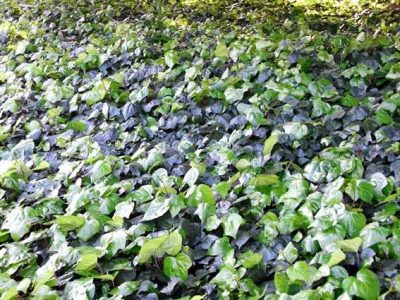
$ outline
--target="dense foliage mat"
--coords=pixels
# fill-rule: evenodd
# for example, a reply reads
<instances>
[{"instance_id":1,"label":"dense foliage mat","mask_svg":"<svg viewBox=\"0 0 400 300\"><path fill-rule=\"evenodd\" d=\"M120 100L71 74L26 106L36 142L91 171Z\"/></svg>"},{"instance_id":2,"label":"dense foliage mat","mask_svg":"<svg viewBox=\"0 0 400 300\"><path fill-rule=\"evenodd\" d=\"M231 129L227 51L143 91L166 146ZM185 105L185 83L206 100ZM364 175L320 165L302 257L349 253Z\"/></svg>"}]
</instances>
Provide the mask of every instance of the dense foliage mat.
<instances>
[{"instance_id":1,"label":"dense foliage mat","mask_svg":"<svg viewBox=\"0 0 400 300\"><path fill-rule=\"evenodd\" d=\"M400 181L400 35L396 1L340 1L271 1L266 5L259 1L225 2L201 5L193 2L152 6L152 1L129 5L120 1L34 1L0 0L0 299L322 299L394 299L400 296L400 231L399 213Z\"/></svg>"}]
</instances>

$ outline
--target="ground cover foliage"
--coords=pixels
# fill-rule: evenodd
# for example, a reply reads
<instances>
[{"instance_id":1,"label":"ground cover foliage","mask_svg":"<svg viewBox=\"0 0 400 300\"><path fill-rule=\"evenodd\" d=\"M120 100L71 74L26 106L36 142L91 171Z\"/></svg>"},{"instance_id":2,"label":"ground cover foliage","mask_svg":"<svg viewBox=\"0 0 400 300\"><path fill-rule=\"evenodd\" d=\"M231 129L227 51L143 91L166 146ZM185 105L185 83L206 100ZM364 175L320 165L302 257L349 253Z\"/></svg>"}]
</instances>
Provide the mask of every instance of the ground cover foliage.
<instances>
[{"instance_id":1,"label":"ground cover foliage","mask_svg":"<svg viewBox=\"0 0 400 300\"><path fill-rule=\"evenodd\" d=\"M399 265L400 249L399 203L400 165L400 67L399 4L395 1L289 1L219 1L143 2L103 1L34 1L0 0L0 299L352 299L397 299L400 289Z\"/></svg>"}]
</instances>

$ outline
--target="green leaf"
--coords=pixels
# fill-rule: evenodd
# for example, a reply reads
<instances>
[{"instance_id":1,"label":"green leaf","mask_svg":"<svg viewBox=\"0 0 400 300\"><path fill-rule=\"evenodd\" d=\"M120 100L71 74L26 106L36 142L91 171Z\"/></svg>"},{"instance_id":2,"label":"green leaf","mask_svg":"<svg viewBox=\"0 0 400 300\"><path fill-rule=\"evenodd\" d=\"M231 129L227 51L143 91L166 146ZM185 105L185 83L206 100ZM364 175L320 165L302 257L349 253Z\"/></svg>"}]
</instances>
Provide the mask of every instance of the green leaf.
<instances>
[{"instance_id":1,"label":"green leaf","mask_svg":"<svg viewBox=\"0 0 400 300\"><path fill-rule=\"evenodd\" d=\"M219 226L221 222L221 220L215 215L211 215L213 216L209 216L206 220L205 228L207 231L211 231L217 229Z\"/></svg>"},{"instance_id":2,"label":"green leaf","mask_svg":"<svg viewBox=\"0 0 400 300\"><path fill-rule=\"evenodd\" d=\"M312 117L319 117L327 114L331 112L332 109L330 105L324 101L323 101L319 99L315 99L314 101L313 99L313 106Z\"/></svg>"},{"instance_id":3,"label":"green leaf","mask_svg":"<svg viewBox=\"0 0 400 300\"><path fill-rule=\"evenodd\" d=\"M192 168L188 170L188 171L185 175L183 179L183 183L187 184L190 187L194 185L198 178L200 173L199 172L197 168L193 168L192 166Z\"/></svg>"},{"instance_id":4,"label":"green leaf","mask_svg":"<svg viewBox=\"0 0 400 300\"><path fill-rule=\"evenodd\" d=\"M72 281L68 281L65 287L64 292L65 297L63 298L70 299L90 299L94 298L95 290L95 286L93 283L93 278L81 278ZM55 298L53 299L57 299L59 298Z\"/></svg>"},{"instance_id":5,"label":"green leaf","mask_svg":"<svg viewBox=\"0 0 400 300\"><path fill-rule=\"evenodd\" d=\"M104 80L97 82L92 89L92 90L86 92L81 96L82 100L87 102L88 105L92 105L98 102L103 100L106 96L109 88L110 86L110 82L108 79L104 79Z\"/></svg>"},{"instance_id":6,"label":"green leaf","mask_svg":"<svg viewBox=\"0 0 400 300\"><path fill-rule=\"evenodd\" d=\"M168 239L169 235L170 234L165 234L157 238L152 239L145 241L141 247L139 254L139 258L138 262L140 263L144 263L148 261L152 256L159 257L163 257L164 253L163 249L161 248L164 242Z\"/></svg>"},{"instance_id":7,"label":"green leaf","mask_svg":"<svg viewBox=\"0 0 400 300\"><path fill-rule=\"evenodd\" d=\"M244 253L244 257L243 266L244 267L247 269L248 269L252 268L260 263L263 257L261 253L254 253L251 251Z\"/></svg>"},{"instance_id":8,"label":"green leaf","mask_svg":"<svg viewBox=\"0 0 400 300\"><path fill-rule=\"evenodd\" d=\"M228 193L231 188L231 184L228 182L220 182L215 186L216 190L221 197L224 198L228 195Z\"/></svg>"},{"instance_id":9,"label":"green leaf","mask_svg":"<svg viewBox=\"0 0 400 300\"><path fill-rule=\"evenodd\" d=\"M113 217L129 218L135 206L136 205L132 202L128 201L123 201L119 203L118 203L115 208L115 212Z\"/></svg>"},{"instance_id":10,"label":"green leaf","mask_svg":"<svg viewBox=\"0 0 400 300\"><path fill-rule=\"evenodd\" d=\"M264 40L258 40L255 44L257 50L261 50L266 48L268 45L269 44L268 41Z\"/></svg>"},{"instance_id":11,"label":"green leaf","mask_svg":"<svg viewBox=\"0 0 400 300\"><path fill-rule=\"evenodd\" d=\"M67 122L67 129L71 129L78 132L84 132L86 129L86 124L83 122L78 120L75 120Z\"/></svg>"},{"instance_id":12,"label":"green leaf","mask_svg":"<svg viewBox=\"0 0 400 300\"><path fill-rule=\"evenodd\" d=\"M216 241L214 243L208 251L208 254L212 256L225 256L232 248L232 247L229 242L229 238L227 237L221 237L223 238L219 239Z\"/></svg>"},{"instance_id":13,"label":"green leaf","mask_svg":"<svg viewBox=\"0 0 400 300\"><path fill-rule=\"evenodd\" d=\"M244 91L241 89L237 89L232 86L229 86L225 91L224 93L225 99L227 102L231 104L236 102L242 100L244 95Z\"/></svg>"},{"instance_id":14,"label":"green leaf","mask_svg":"<svg viewBox=\"0 0 400 300\"><path fill-rule=\"evenodd\" d=\"M344 290L351 296L356 296L363 299L368 300L374 300L378 298L380 294L380 283L378 278L376 274L371 271L367 269L362 269L358 271L356 277L352 276L349 277L344 280L342 285Z\"/></svg>"},{"instance_id":15,"label":"green leaf","mask_svg":"<svg viewBox=\"0 0 400 300\"><path fill-rule=\"evenodd\" d=\"M242 172L247 169L251 167L252 166L250 161L246 159L240 159L235 165L235 166L238 171Z\"/></svg>"},{"instance_id":16,"label":"green leaf","mask_svg":"<svg viewBox=\"0 0 400 300\"><path fill-rule=\"evenodd\" d=\"M308 285L317 280L320 278L319 272L316 268L309 265L304 261L298 261L292 266L288 268L286 272L290 280L293 281L299 280L303 281L308 284Z\"/></svg>"},{"instance_id":17,"label":"green leaf","mask_svg":"<svg viewBox=\"0 0 400 300\"><path fill-rule=\"evenodd\" d=\"M176 257L167 256L164 260L163 270L165 275L171 278L175 277L180 278L185 282L188 276L188 270L192 264L192 262L189 256L183 253L179 253Z\"/></svg>"},{"instance_id":18,"label":"green leaf","mask_svg":"<svg viewBox=\"0 0 400 300\"><path fill-rule=\"evenodd\" d=\"M188 80L193 80L196 76L196 71L197 73L196 67L192 67L188 68L185 72L185 79Z\"/></svg>"},{"instance_id":19,"label":"green leaf","mask_svg":"<svg viewBox=\"0 0 400 300\"><path fill-rule=\"evenodd\" d=\"M84 224L85 219L81 216L67 215L63 215L65 216L57 216L55 221L53 222L57 224L58 224L60 228L64 231L71 231L76 229L80 227Z\"/></svg>"},{"instance_id":20,"label":"green leaf","mask_svg":"<svg viewBox=\"0 0 400 300\"><path fill-rule=\"evenodd\" d=\"M173 256L180 252L180 251L182 247L182 237L177 230L176 230L169 235L167 240L163 243L162 248L165 252L166 253Z\"/></svg>"},{"instance_id":21,"label":"green leaf","mask_svg":"<svg viewBox=\"0 0 400 300\"><path fill-rule=\"evenodd\" d=\"M200 201L209 205L212 207L215 207L215 199L212 191L210 187L204 184L200 184L197 189L198 195Z\"/></svg>"},{"instance_id":22,"label":"green leaf","mask_svg":"<svg viewBox=\"0 0 400 300\"><path fill-rule=\"evenodd\" d=\"M203 225L211 216L215 215L215 210L216 210L214 205L210 205L206 203L199 203L195 212L196 215L198 215Z\"/></svg>"},{"instance_id":23,"label":"green leaf","mask_svg":"<svg viewBox=\"0 0 400 300\"><path fill-rule=\"evenodd\" d=\"M350 95L345 95L341 100L340 104L347 107L354 107L359 105L359 99L356 98Z\"/></svg>"},{"instance_id":24,"label":"green leaf","mask_svg":"<svg viewBox=\"0 0 400 300\"><path fill-rule=\"evenodd\" d=\"M18 293L17 288L18 287L14 286L12 287L11 287L2 294L0 300L11 300L18 299Z\"/></svg>"},{"instance_id":25,"label":"green leaf","mask_svg":"<svg viewBox=\"0 0 400 300\"><path fill-rule=\"evenodd\" d=\"M378 124L383 125L390 125L393 123L393 119L392 118L388 112L382 109L380 109L376 112L375 116L378 123Z\"/></svg>"},{"instance_id":26,"label":"green leaf","mask_svg":"<svg viewBox=\"0 0 400 300\"><path fill-rule=\"evenodd\" d=\"M91 182L95 182L105 176L111 173L112 172L112 168L110 164L107 162L100 160L94 164L94 165L91 171L90 177L91 181Z\"/></svg>"},{"instance_id":27,"label":"green leaf","mask_svg":"<svg viewBox=\"0 0 400 300\"><path fill-rule=\"evenodd\" d=\"M168 67L171 68L176 64L178 63L178 57L175 51L169 51L165 54L164 59L165 57L165 61Z\"/></svg>"},{"instance_id":28,"label":"green leaf","mask_svg":"<svg viewBox=\"0 0 400 300\"><path fill-rule=\"evenodd\" d=\"M91 270L96 267L97 263L98 256L96 254L92 253L87 253L89 254L83 254L78 260L77 266L76 266L75 270L78 272L87 272Z\"/></svg>"},{"instance_id":29,"label":"green leaf","mask_svg":"<svg viewBox=\"0 0 400 300\"><path fill-rule=\"evenodd\" d=\"M29 215L32 208L26 207L24 208L20 206L16 206L14 209L7 213L7 217L2 224L1 229L7 229L11 236L14 241L18 241L27 233L28 233L31 227L31 219Z\"/></svg>"},{"instance_id":30,"label":"green leaf","mask_svg":"<svg viewBox=\"0 0 400 300\"><path fill-rule=\"evenodd\" d=\"M325 62L333 62L334 58L333 55L324 50L323 50L319 51L319 52L317 56L318 60Z\"/></svg>"},{"instance_id":31,"label":"green leaf","mask_svg":"<svg viewBox=\"0 0 400 300\"><path fill-rule=\"evenodd\" d=\"M226 45L227 44L221 43L218 43L214 52L214 55L219 58L224 59L228 59L229 57L229 50Z\"/></svg>"},{"instance_id":32,"label":"green leaf","mask_svg":"<svg viewBox=\"0 0 400 300\"><path fill-rule=\"evenodd\" d=\"M395 80L400 79L400 63L397 63L392 65L390 70L388 74L386 76L387 79L390 79Z\"/></svg>"},{"instance_id":33,"label":"green leaf","mask_svg":"<svg viewBox=\"0 0 400 300\"><path fill-rule=\"evenodd\" d=\"M366 218L362 213L352 212L348 212L344 215L343 219L341 219L339 223L344 226L345 229L347 233L350 237L356 237L365 226L366 224Z\"/></svg>"},{"instance_id":34,"label":"green leaf","mask_svg":"<svg viewBox=\"0 0 400 300\"><path fill-rule=\"evenodd\" d=\"M127 233L124 230L120 229L105 234L101 236L100 243L102 248L106 250L107 250L107 255L109 258L114 256L119 250L124 250L126 246L127 237Z\"/></svg>"},{"instance_id":35,"label":"green leaf","mask_svg":"<svg viewBox=\"0 0 400 300\"><path fill-rule=\"evenodd\" d=\"M298 255L298 251L296 247L294 246L292 242L291 242L283 249L282 254L284 258L287 262L292 263L297 259Z\"/></svg>"},{"instance_id":36,"label":"green leaf","mask_svg":"<svg viewBox=\"0 0 400 300\"><path fill-rule=\"evenodd\" d=\"M336 245L340 247L344 252L357 252L363 241L360 237L356 237L356 238L346 240L336 241Z\"/></svg>"},{"instance_id":37,"label":"green leaf","mask_svg":"<svg viewBox=\"0 0 400 300\"><path fill-rule=\"evenodd\" d=\"M330 267L334 266L338 264L345 259L346 255L339 249L337 249L331 253L331 256L327 264Z\"/></svg>"},{"instance_id":38,"label":"green leaf","mask_svg":"<svg viewBox=\"0 0 400 300\"><path fill-rule=\"evenodd\" d=\"M277 175L269 174L260 174L255 177L255 186L258 187L263 186L276 185L281 183L279 178Z\"/></svg>"},{"instance_id":39,"label":"green leaf","mask_svg":"<svg viewBox=\"0 0 400 300\"><path fill-rule=\"evenodd\" d=\"M286 134L288 134L292 136L296 139L298 140L304 138L308 133L308 128L306 125L302 124L299 122L288 122L283 125L283 128Z\"/></svg>"},{"instance_id":40,"label":"green leaf","mask_svg":"<svg viewBox=\"0 0 400 300\"><path fill-rule=\"evenodd\" d=\"M160 201L156 199L151 202L146 211L143 217L142 221L149 221L160 217L164 215L169 209L169 202L168 200Z\"/></svg>"},{"instance_id":41,"label":"green leaf","mask_svg":"<svg viewBox=\"0 0 400 300\"><path fill-rule=\"evenodd\" d=\"M359 198L365 202L371 204L375 194L375 190L373 185L370 183L366 181L359 181L357 185L356 190L357 193Z\"/></svg>"},{"instance_id":42,"label":"green leaf","mask_svg":"<svg viewBox=\"0 0 400 300\"><path fill-rule=\"evenodd\" d=\"M289 281L290 283L288 276L284 273L276 272L274 276L274 281L275 287L279 293L287 293L289 290Z\"/></svg>"},{"instance_id":43,"label":"green leaf","mask_svg":"<svg viewBox=\"0 0 400 300\"><path fill-rule=\"evenodd\" d=\"M174 231L173 233L169 234L168 233L156 238L145 241L140 249L138 261L140 263L144 263L148 261L152 257L163 257L166 253L173 256L177 254L181 250L182 246L182 238L178 231Z\"/></svg>"},{"instance_id":44,"label":"green leaf","mask_svg":"<svg viewBox=\"0 0 400 300\"><path fill-rule=\"evenodd\" d=\"M363 240L363 248L367 248L372 246L378 243L382 243L387 241L386 238L388 236L389 232L387 228L383 227L380 226L378 222L373 222L364 227L360 233L360 236Z\"/></svg>"},{"instance_id":45,"label":"green leaf","mask_svg":"<svg viewBox=\"0 0 400 300\"><path fill-rule=\"evenodd\" d=\"M24 129L28 132L30 133L41 128L41 124L40 122L36 120L34 120L30 121L31 122L25 124Z\"/></svg>"},{"instance_id":46,"label":"green leaf","mask_svg":"<svg viewBox=\"0 0 400 300\"><path fill-rule=\"evenodd\" d=\"M86 223L77 231L77 235L80 239L84 241L88 241L91 238L101 230L101 226L100 222L96 219L92 219L84 222Z\"/></svg>"},{"instance_id":47,"label":"green leaf","mask_svg":"<svg viewBox=\"0 0 400 300\"><path fill-rule=\"evenodd\" d=\"M230 237L236 238L236 235L238 230L240 226L244 222L242 217L239 214L235 213L230 213L227 217L223 219L222 224L224 230L224 234L227 236L232 236Z\"/></svg>"},{"instance_id":48,"label":"green leaf","mask_svg":"<svg viewBox=\"0 0 400 300\"><path fill-rule=\"evenodd\" d=\"M220 270L218 274L211 280L211 283L214 283L222 287L228 287L232 289L233 288L237 286L238 278L236 270L229 266L223 266Z\"/></svg>"},{"instance_id":49,"label":"green leaf","mask_svg":"<svg viewBox=\"0 0 400 300\"><path fill-rule=\"evenodd\" d=\"M26 48L29 44L29 41L25 40L23 40L18 42L16 47L15 54L16 55L24 54L26 50Z\"/></svg>"},{"instance_id":50,"label":"green leaf","mask_svg":"<svg viewBox=\"0 0 400 300\"><path fill-rule=\"evenodd\" d=\"M136 280L138 281L127 281L119 285L118 288L112 290L111 293L115 296L128 296L135 292L140 286L140 281Z\"/></svg>"},{"instance_id":51,"label":"green leaf","mask_svg":"<svg viewBox=\"0 0 400 300\"><path fill-rule=\"evenodd\" d=\"M330 98L336 95L337 95L337 91L335 87L329 82L330 81L324 78L314 82L311 82L308 84L308 88L310 92L313 96L319 96L323 98Z\"/></svg>"},{"instance_id":52,"label":"green leaf","mask_svg":"<svg viewBox=\"0 0 400 300\"><path fill-rule=\"evenodd\" d=\"M270 136L270 137L266 139L264 143L263 154L266 155L270 155L272 152L272 150L276 143L278 142L279 134L277 131L273 131Z\"/></svg>"},{"instance_id":53,"label":"green leaf","mask_svg":"<svg viewBox=\"0 0 400 300\"><path fill-rule=\"evenodd\" d=\"M18 282L17 289L18 291L23 293L26 294L31 284L31 279L27 278L22 279L19 283Z\"/></svg>"}]
</instances>

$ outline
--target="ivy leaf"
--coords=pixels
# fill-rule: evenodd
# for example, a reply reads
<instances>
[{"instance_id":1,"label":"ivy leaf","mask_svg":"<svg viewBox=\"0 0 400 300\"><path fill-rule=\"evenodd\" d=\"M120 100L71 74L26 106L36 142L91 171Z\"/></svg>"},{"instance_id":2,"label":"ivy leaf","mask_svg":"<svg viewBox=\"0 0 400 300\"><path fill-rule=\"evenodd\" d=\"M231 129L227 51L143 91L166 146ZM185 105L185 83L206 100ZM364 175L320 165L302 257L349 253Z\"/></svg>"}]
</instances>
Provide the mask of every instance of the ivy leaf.
<instances>
[{"instance_id":1,"label":"ivy leaf","mask_svg":"<svg viewBox=\"0 0 400 300\"><path fill-rule=\"evenodd\" d=\"M214 215L215 215L215 207L210 205L206 203L201 203L199 204L198 204L195 214L199 216L200 219L203 224L207 221L208 218Z\"/></svg>"},{"instance_id":2,"label":"ivy leaf","mask_svg":"<svg viewBox=\"0 0 400 300\"><path fill-rule=\"evenodd\" d=\"M340 247L344 252L357 252L363 241L360 237L356 237L356 238L346 240L336 241L336 245Z\"/></svg>"},{"instance_id":3,"label":"ivy leaf","mask_svg":"<svg viewBox=\"0 0 400 300\"><path fill-rule=\"evenodd\" d=\"M367 248L372 246L378 243L385 242L386 242L386 238L388 235L388 229L379 225L377 222L374 222L369 224L362 229L360 233L360 236L363 240L363 248Z\"/></svg>"},{"instance_id":4,"label":"ivy leaf","mask_svg":"<svg viewBox=\"0 0 400 300\"><path fill-rule=\"evenodd\" d=\"M346 258L346 256L341 249L337 249L330 254L331 256L328 262L327 263L328 266L330 267L334 266L338 264Z\"/></svg>"},{"instance_id":5,"label":"ivy leaf","mask_svg":"<svg viewBox=\"0 0 400 300\"><path fill-rule=\"evenodd\" d=\"M24 208L20 206L16 206L14 209L9 212L5 220L2 224L2 229L7 229L11 236L14 241L18 241L27 233L28 233L31 227L31 219L29 215L32 210L31 208Z\"/></svg>"},{"instance_id":6,"label":"ivy leaf","mask_svg":"<svg viewBox=\"0 0 400 300\"><path fill-rule=\"evenodd\" d=\"M215 188L216 188L216 190L221 197L224 198L227 196L229 191L231 187L231 184L228 182L221 182L217 184Z\"/></svg>"},{"instance_id":7,"label":"ivy leaf","mask_svg":"<svg viewBox=\"0 0 400 300\"><path fill-rule=\"evenodd\" d=\"M243 265L246 269L248 269L252 268L260 263L263 257L261 253L254 253L251 251L244 253L243 258L244 258Z\"/></svg>"},{"instance_id":8,"label":"ivy leaf","mask_svg":"<svg viewBox=\"0 0 400 300\"><path fill-rule=\"evenodd\" d=\"M255 186L258 187L263 186L276 185L281 183L279 178L277 175L269 174L260 174L255 177Z\"/></svg>"},{"instance_id":9,"label":"ivy leaf","mask_svg":"<svg viewBox=\"0 0 400 300\"><path fill-rule=\"evenodd\" d=\"M228 287L230 289L234 289L237 285L239 279L237 273L235 269L229 266L223 266L218 273L210 282L224 287Z\"/></svg>"},{"instance_id":10,"label":"ivy leaf","mask_svg":"<svg viewBox=\"0 0 400 300\"><path fill-rule=\"evenodd\" d=\"M264 143L263 154L266 155L270 155L272 152L272 150L275 145L278 141L279 134L277 131L273 131L270 136L270 137L266 139Z\"/></svg>"},{"instance_id":11,"label":"ivy leaf","mask_svg":"<svg viewBox=\"0 0 400 300\"><path fill-rule=\"evenodd\" d=\"M298 255L298 251L296 247L294 246L292 242L290 242L284 249L282 252L282 254L284 258L287 262L292 263L297 259Z\"/></svg>"},{"instance_id":12,"label":"ivy leaf","mask_svg":"<svg viewBox=\"0 0 400 300\"><path fill-rule=\"evenodd\" d=\"M86 101L88 105L93 105L98 102L103 100L106 96L110 85L110 82L107 80L104 80L97 82L92 89L92 90L86 92L81 96L82 100Z\"/></svg>"},{"instance_id":13,"label":"ivy leaf","mask_svg":"<svg viewBox=\"0 0 400 300\"><path fill-rule=\"evenodd\" d=\"M198 193L199 200L211 206L211 207L215 207L215 199L212 191L210 187L204 184L200 184L197 189Z\"/></svg>"},{"instance_id":14,"label":"ivy leaf","mask_svg":"<svg viewBox=\"0 0 400 300\"><path fill-rule=\"evenodd\" d=\"M141 247L138 258L138 263L144 263L148 261L152 257L163 257L165 253L173 256L177 254L181 250L182 246L182 238L179 232L175 231L170 234L165 234L157 238L146 240Z\"/></svg>"},{"instance_id":15,"label":"ivy leaf","mask_svg":"<svg viewBox=\"0 0 400 300\"><path fill-rule=\"evenodd\" d=\"M115 212L113 217L129 218L134 208L134 203L128 201L124 201L119 203L118 203L115 208Z\"/></svg>"},{"instance_id":16,"label":"ivy leaf","mask_svg":"<svg viewBox=\"0 0 400 300\"><path fill-rule=\"evenodd\" d=\"M102 178L103 177L111 173L112 172L112 168L110 164L107 162L100 160L94 164L94 165L91 171L90 177L91 181L91 182L95 182Z\"/></svg>"},{"instance_id":17,"label":"ivy leaf","mask_svg":"<svg viewBox=\"0 0 400 300\"><path fill-rule=\"evenodd\" d=\"M237 89L232 86L229 86L225 91L224 93L225 99L228 103L232 104L243 99L244 93L245 92L241 89Z\"/></svg>"},{"instance_id":18,"label":"ivy leaf","mask_svg":"<svg viewBox=\"0 0 400 300\"><path fill-rule=\"evenodd\" d=\"M29 41L25 40L21 40L23 41L19 41L17 44L15 52L16 55L24 54L28 45L29 45Z\"/></svg>"},{"instance_id":19,"label":"ivy leaf","mask_svg":"<svg viewBox=\"0 0 400 300\"><path fill-rule=\"evenodd\" d=\"M189 256L183 253L181 253L174 257L169 256L164 259L164 264L163 266L164 274L170 278L171 278L175 277L180 278L185 282L188 276L188 270L192 264L192 262Z\"/></svg>"},{"instance_id":20,"label":"ivy leaf","mask_svg":"<svg viewBox=\"0 0 400 300\"><path fill-rule=\"evenodd\" d=\"M362 213L352 212L347 212L344 216L340 221L340 224L343 225L347 233L350 237L356 237L365 226L366 224L366 218Z\"/></svg>"},{"instance_id":21,"label":"ivy leaf","mask_svg":"<svg viewBox=\"0 0 400 300\"><path fill-rule=\"evenodd\" d=\"M84 222L86 223L77 231L77 235L80 239L84 241L88 241L91 238L101 230L101 226L100 222L96 219L92 219Z\"/></svg>"},{"instance_id":22,"label":"ivy leaf","mask_svg":"<svg viewBox=\"0 0 400 300\"><path fill-rule=\"evenodd\" d=\"M126 281L118 286L118 287L119 288L113 289L111 293L116 296L128 296L135 292L140 286L140 281Z\"/></svg>"},{"instance_id":23,"label":"ivy leaf","mask_svg":"<svg viewBox=\"0 0 400 300\"><path fill-rule=\"evenodd\" d=\"M236 169L238 169L238 171L243 172L245 170L250 168L251 166L251 162L249 160L245 159L240 159L235 165Z\"/></svg>"},{"instance_id":24,"label":"ivy leaf","mask_svg":"<svg viewBox=\"0 0 400 300\"><path fill-rule=\"evenodd\" d=\"M183 183L185 183L190 187L194 185L198 178L200 173L199 172L197 168L191 168L185 175L183 179Z\"/></svg>"},{"instance_id":25,"label":"ivy leaf","mask_svg":"<svg viewBox=\"0 0 400 300\"><path fill-rule=\"evenodd\" d=\"M313 82L308 83L308 88L310 92L313 96L319 96L325 98L330 98L336 95L337 91L335 87L326 79L320 79L320 80Z\"/></svg>"},{"instance_id":26,"label":"ivy leaf","mask_svg":"<svg viewBox=\"0 0 400 300\"><path fill-rule=\"evenodd\" d=\"M176 64L178 63L178 58L177 54L173 51L169 51L165 54L164 59L165 57L165 61L168 67L171 68Z\"/></svg>"},{"instance_id":27,"label":"ivy leaf","mask_svg":"<svg viewBox=\"0 0 400 300\"><path fill-rule=\"evenodd\" d=\"M74 121L69 121L67 124L67 129L71 129L78 132L84 132L86 129L86 124L84 122L77 120L72 120Z\"/></svg>"},{"instance_id":28,"label":"ivy leaf","mask_svg":"<svg viewBox=\"0 0 400 300\"><path fill-rule=\"evenodd\" d=\"M390 70L388 74L386 76L387 79L390 79L395 80L400 79L400 63L397 63L392 65Z\"/></svg>"},{"instance_id":29,"label":"ivy leaf","mask_svg":"<svg viewBox=\"0 0 400 300\"><path fill-rule=\"evenodd\" d=\"M182 247L182 237L178 231L176 230L170 234L169 235L167 239L162 245L162 250L167 254L174 256L178 253L179 253Z\"/></svg>"},{"instance_id":30,"label":"ivy leaf","mask_svg":"<svg viewBox=\"0 0 400 300\"><path fill-rule=\"evenodd\" d=\"M8 290L5 290L0 299L3 300L12 300L18 298L18 291L16 286L12 286L14 287L9 287Z\"/></svg>"},{"instance_id":31,"label":"ivy leaf","mask_svg":"<svg viewBox=\"0 0 400 300\"><path fill-rule=\"evenodd\" d=\"M289 283L290 281L288 276L284 273L276 272L274 276L274 283L276 288L278 292L283 293L287 293L289 290Z\"/></svg>"},{"instance_id":32,"label":"ivy leaf","mask_svg":"<svg viewBox=\"0 0 400 300\"><path fill-rule=\"evenodd\" d=\"M227 44L221 43L218 43L214 52L214 55L219 58L224 59L228 59L229 57L229 50L226 45Z\"/></svg>"},{"instance_id":33,"label":"ivy leaf","mask_svg":"<svg viewBox=\"0 0 400 300\"><path fill-rule=\"evenodd\" d=\"M110 232L105 234L101 236L100 243L102 248L107 250L107 255L109 258L114 256L119 250L124 250L126 245L127 237L127 233L123 230L115 230L117 231Z\"/></svg>"},{"instance_id":34,"label":"ivy leaf","mask_svg":"<svg viewBox=\"0 0 400 300\"><path fill-rule=\"evenodd\" d=\"M299 122L290 122L283 125L283 128L286 134L292 135L295 139L301 139L307 135L308 133L308 128L306 125L302 124Z\"/></svg>"},{"instance_id":35,"label":"ivy leaf","mask_svg":"<svg viewBox=\"0 0 400 300\"><path fill-rule=\"evenodd\" d=\"M224 230L224 234L231 237L236 238L236 235L238 230L240 226L244 222L243 219L239 214L235 213L230 213L227 217L223 219L222 224Z\"/></svg>"},{"instance_id":36,"label":"ivy leaf","mask_svg":"<svg viewBox=\"0 0 400 300\"><path fill-rule=\"evenodd\" d=\"M378 124L383 125L390 125L393 123L393 119L392 118L388 112L382 109L380 109L376 112L375 116L378 123Z\"/></svg>"},{"instance_id":37,"label":"ivy leaf","mask_svg":"<svg viewBox=\"0 0 400 300\"><path fill-rule=\"evenodd\" d=\"M160 201L156 199L151 202L146 211L143 217L142 221L149 221L158 218L162 216L168 211L170 206L168 200L162 201Z\"/></svg>"},{"instance_id":38,"label":"ivy leaf","mask_svg":"<svg viewBox=\"0 0 400 300\"><path fill-rule=\"evenodd\" d=\"M306 282L308 285L317 280L320 278L320 274L318 270L316 268L309 265L304 261L297 261L294 265L288 268L286 272L290 280L293 281L300 280Z\"/></svg>"},{"instance_id":39,"label":"ivy leaf","mask_svg":"<svg viewBox=\"0 0 400 300\"><path fill-rule=\"evenodd\" d=\"M97 263L98 256L96 254L92 253L82 254L78 261L77 265L75 269L78 272L87 272L91 270L96 267Z\"/></svg>"},{"instance_id":40,"label":"ivy leaf","mask_svg":"<svg viewBox=\"0 0 400 300\"><path fill-rule=\"evenodd\" d=\"M230 245L228 237L221 237L223 238L219 239L216 241L214 243L208 251L208 254L212 256L225 256L232 248L232 246Z\"/></svg>"},{"instance_id":41,"label":"ivy leaf","mask_svg":"<svg viewBox=\"0 0 400 300\"><path fill-rule=\"evenodd\" d=\"M69 215L65 215L63 216L57 216L55 221L54 222L59 225L60 229L64 231L71 231L76 229L80 227L84 224L85 219L84 218L80 216Z\"/></svg>"},{"instance_id":42,"label":"ivy leaf","mask_svg":"<svg viewBox=\"0 0 400 300\"><path fill-rule=\"evenodd\" d=\"M356 190L358 197L365 202L371 204L375 194L375 190L373 185L371 183L364 181L359 181L357 185Z\"/></svg>"},{"instance_id":43,"label":"ivy leaf","mask_svg":"<svg viewBox=\"0 0 400 300\"><path fill-rule=\"evenodd\" d=\"M344 280L342 285L344 290L350 295L359 297L366 300L373 300L377 299L380 294L380 285L379 280L376 274L371 271L367 269L362 269L358 271L356 277L352 276L349 277Z\"/></svg>"},{"instance_id":44,"label":"ivy leaf","mask_svg":"<svg viewBox=\"0 0 400 300\"><path fill-rule=\"evenodd\" d=\"M257 50L261 50L266 48L268 45L269 44L268 41L264 40L258 40L255 44Z\"/></svg>"}]
</instances>

